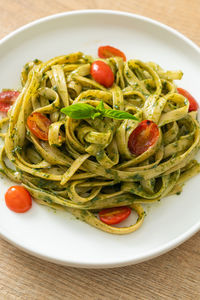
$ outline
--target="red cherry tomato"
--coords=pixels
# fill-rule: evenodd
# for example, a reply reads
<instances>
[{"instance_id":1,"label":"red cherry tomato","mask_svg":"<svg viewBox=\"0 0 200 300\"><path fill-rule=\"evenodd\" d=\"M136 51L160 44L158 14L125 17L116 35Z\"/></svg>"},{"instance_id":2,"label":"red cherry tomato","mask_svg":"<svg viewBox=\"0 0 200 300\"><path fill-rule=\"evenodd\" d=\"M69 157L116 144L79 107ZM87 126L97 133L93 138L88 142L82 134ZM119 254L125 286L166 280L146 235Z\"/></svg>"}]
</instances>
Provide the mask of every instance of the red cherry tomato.
<instances>
[{"instance_id":1,"label":"red cherry tomato","mask_svg":"<svg viewBox=\"0 0 200 300\"><path fill-rule=\"evenodd\" d=\"M18 213L22 213L25 212L30 209L32 205L32 201L31 197L29 193L24 187L20 186L11 186L7 191L5 195L5 201L8 208L13 211Z\"/></svg>"},{"instance_id":2,"label":"red cherry tomato","mask_svg":"<svg viewBox=\"0 0 200 300\"><path fill-rule=\"evenodd\" d=\"M101 221L109 225L112 225L117 224L121 222L127 218L130 214L132 209L126 206L122 206L122 207L109 208L101 210L99 213L99 217Z\"/></svg>"},{"instance_id":3,"label":"red cherry tomato","mask_svg":"<svg viewBox=\"0 0 200 300\"><path fill-rule=\"evenodd\" d=\"M35 112L30 115L29 116L27 120L27 124L30 130L34 135L40 139L44 140L48 140L48 136L49 126L51 125L51 121L44 115L38 112Z\"/></svg>"},{"instance_id":4,"label":"red cherry tomato","mask_svg":"<svg viewBox=\"0 0 200 300\"><path fill-rule=\"evenodd\" d=\"M147 120L143 120L133 131L130 136L128 142L128 147L131 153L136 154L134 155L139 155L143 153L148 150L148 148L155 144L159 137L159 130L157 124L156 125L153 121Z\"/></svg>"},{"instance_id":5,"label":"red cherry tomato","mask_svg":"<svg viewBox=\"0 0 200 300\"><path fill-rule=\"evenodd\" d=\"M95 81L96 81L102 85L108 88L109 87L111 87L114 81L114 75L110 66L102 61L94 61L91 66L91 68L90 72Z\"/></svg>"},{"instance_id":6,"label":"red cherry tomato","mask_svg":"<svg viewBox=\"0 0 200 300\"><path fill-rule=\"evenodd\" d=\"M189 103L189 112L193 111L197 111L199 107L198 103L197 102L193 96L187 91L186 90L181 88L177 88L178 93L182 95L188 99Z\"/></svg>"},{"instance_id":7,"label":"red cherry tomato","mask_svg":"<svg viewBox=\"0 0 200 300\"><path fill-rule=\"evenodd\" d=\"M4 91L0 93L0 111L3 112L7 112L9 109L13 104L16 99L20 93L17 91Z\"/></svg>"},{"instance_id":8,"label":"red cherry tomato","mask_svg":"<svg viewBox=\"0 0 200 300\"><path fill-rule=\"evenodd\" d=\"M101 58L107 58L115 56L120 57L122 57L124 61L126 61L126 57L124 53L118 49L111 46L102 46L98 48L98 56Z\"/></svg>"}]
</instances>

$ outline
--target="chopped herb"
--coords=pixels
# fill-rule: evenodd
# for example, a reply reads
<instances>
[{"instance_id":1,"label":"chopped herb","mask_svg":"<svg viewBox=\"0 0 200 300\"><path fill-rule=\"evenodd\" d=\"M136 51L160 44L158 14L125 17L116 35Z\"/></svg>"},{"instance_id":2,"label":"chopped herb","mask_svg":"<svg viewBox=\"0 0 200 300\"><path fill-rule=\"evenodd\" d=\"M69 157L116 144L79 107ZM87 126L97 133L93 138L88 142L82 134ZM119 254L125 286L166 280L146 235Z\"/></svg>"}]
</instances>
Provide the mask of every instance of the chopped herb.
<instances>
[{"instance_id":1,"label":"chopped herb","mask_svg":"<svg viewBox=\"0 0 200 300\"><path fill-rule=\"evenodd\" d=\"M139 175L140 174L136 174L132 176L132 180L133 179L137 181L143 180L143 176Z\"/></svg>"},{"instance_id":2,"label":"chopped herb","mask_svg":"<svg viewBox=\"0 0 200 300\"><path fill-rule=\"evenodd\" d=\"M50 196L44 196L43 200L44 202L53 203L53 202Z\"/></svg>"},{"instance_id":3,"label":"chopped herb","mask_svg":"<svg viewBox=\"0 0 200 300\"><path fill-rule=\"evenodd\" d=\"M132 128L130 127L132 126L127 126L125 130L127 131Z\"/></svg>"},{"instance_id":4,"label":"chopped herb","mask_svg":"<svg viewBox=\"0 0 200 300\"><path fill-rule=\"evenodd\" d=\"M42 175L46 178L49 178L51 176L48 174L44 174Z\"/></svg>"},{"instance_id":5,"label":"chopped herb","mask_svg":"<svg viewBox=\"0 0 200 300\"><path fill-rule=\"evenodd\" d=\"M94 202L100 199L97 195L96 198L95 196L92 200L92 202Z\"/></svg>"},{"instance_id":6,"label":"chopped herb","mask_svg":"<svg viewBox=\"0 0 200 300\"><path fill-rule=\"evenodd\" d=\"M101 149L97 152L96 157L98 160L102 160L104 156L104 151L105 150Z\"/></svg>"},{"instance_id":7,"label":"chopped herb","mask_svg":"<svg viewBox=\"0 0 200 300\"><path fill-rule=\"evenodd\" d=\"M5 174L5 171L4 170L0 168L0 173Z\"/></svg>"},{"instance_id":8,"label":"chopped herb","mask_svg":"<svg viewBox=\"0 0 200 300\"><path fill-rule=\"evenodd\" d=\"M106 173L111 174L112 174L112 170L110 169L105 169Z\"/></svg>"},{"instance_id":9,"label":"chopped herb","mask_svg":"<svg viewBox=\"0 0 200 300\"><path fill-rule=\"evenodd\" d=\"M127 78L131 78L131 76L127 70L125 74Z\"/></svg>"},{"instance_id":10,"label":"chopped herb","mask_svg":"<svg viewBox=\"0 0 200 300\"><path fill-rule=\"evenodd\" d=\"M58 90L57 86L53 86L53 88L52 89L56 92L58 92Z\"/></svg>"},{"instance_id":11,"label":"chopped herb","mask_svg":"<svg viewBox=\"0 0 200 300\"><path fill-rule=\"evenodd\" d=\"M23 67L25 68L25 72L28 73L29 71L29 65L27 64Z\"/></svg>"},{"instance_id":12,"label":"chopped herb","mask_svg":"<svg viewBox=\"0 0 200 300\"><path fill-rule=\"evenodd\" d=\"M22 147L21 147L17 145L12 151L13 155L16 155L17 152L20 153L22 152Z\"/></svg>"},{"instance_id":13,"label":"chopped herb","mask_svg":"<svg viewBox=\"0 0 200 300\"><path fill-rule=\"evenodd\" d=\"M11 139L15 138L14 137L16 132L16 128L15 128L12 130Z\"/></svg>"}]
</instances>

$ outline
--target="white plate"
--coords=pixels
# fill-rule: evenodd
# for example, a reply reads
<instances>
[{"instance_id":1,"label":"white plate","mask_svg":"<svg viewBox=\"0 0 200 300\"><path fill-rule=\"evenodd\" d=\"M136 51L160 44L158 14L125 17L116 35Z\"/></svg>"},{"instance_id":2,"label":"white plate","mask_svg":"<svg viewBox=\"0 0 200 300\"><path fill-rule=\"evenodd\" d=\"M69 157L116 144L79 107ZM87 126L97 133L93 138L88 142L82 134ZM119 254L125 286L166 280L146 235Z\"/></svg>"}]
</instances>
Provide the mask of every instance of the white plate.
<instances>
[{"instance_id":1,"label":"white plate","mask_svg":"<svg viewBox=\"0 0 200 300\"><path fill-rule=\"evenodd\" d=\"M199 184L200 176L197 176L186 184L181 195L166 198L159 203L148 208L146 217L143 225L137 232L124 236L111 235L100 231L76 219L67 213L57 212L34 203L32 209L24 214L16 214L7 209L4 200L4 194L7 188L11 183L4 179L0 181L1 190L0 213L0 230L2 237L24 250L39 257L61 264L79 267L114 267L141 262L159 255L175 247L190 237L200 229L200 217ZM172 29L155 21L140 16L112 11L92 10L88 11L78 11L51 16L37 21L23 27L3 39L0 44L0 88L14 88L19 86L20 70L26 62L36 58L46 60L57 55L66 54L79 50L89 54L96 55L98 46L107 44L115 46L125 52L128 58L136 58L146 61L155 61L168 70L179 69L183 70L184 76L180 84L191 92L195 97L199 97L200 61L200 49L184 36Z\"/></svg>"}]
</instances>

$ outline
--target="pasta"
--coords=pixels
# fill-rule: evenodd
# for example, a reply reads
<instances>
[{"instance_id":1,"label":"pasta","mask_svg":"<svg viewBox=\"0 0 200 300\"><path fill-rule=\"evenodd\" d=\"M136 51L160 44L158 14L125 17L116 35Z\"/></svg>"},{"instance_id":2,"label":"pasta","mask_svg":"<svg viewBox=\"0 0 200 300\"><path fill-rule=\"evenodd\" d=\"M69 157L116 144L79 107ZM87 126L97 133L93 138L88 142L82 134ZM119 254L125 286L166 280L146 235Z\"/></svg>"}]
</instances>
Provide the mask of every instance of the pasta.
<instances>
[{"instance_id":1,"label":"pasta","mask_svg":"<svg viewBox=\"0 0 200 300\"><path fill-rule=\"evenodd\" d=\"M0 126L8 124L7 133L1 131L0 136L5 139L5 144L1 151L0 161L4 172L11 180L22 184L30 193L36 202L57 209L63 209L91 225L104 231L115 234L126 234L134 231L142 225L145 215L142 204L155 202L168 195L180 193L185 182L200 171L200 166L194 158L199 148L200 142L200 130L196 111L188 112L189 102L185 97L177 92L177 88L174 80L182 79L182 71L164 71L158 64L150 62L146 63L139 60L133 59L126 61L119 57L112 57L100 60L105 62L111 67L115 80L114 84L109 89L100 84L91 77L90 70L94 58L79 52L73 54L56 57L46 62L36 60L26 64L21 73L22 88L20 94L9 112L7 117L1 120ZM138 120L128 119L120 120L104 117L73 119L61 112L61 108L83 103L95 107L99 105L102 100L104 108L123 111L135 116ZM158 125L159 137L154 144L138 156L130 152L128 145L131 134L142 120L149 120ZM139 215L135 224L127 227L115 227L104 223L95 215L103 208L129 206ZM51 122L48 133L48 140L43 140L34 135L27 125L27 118L33 112L45 115ZM7 159L12 163L13 168L7 163Z\"/></svg>"}]
</instances>

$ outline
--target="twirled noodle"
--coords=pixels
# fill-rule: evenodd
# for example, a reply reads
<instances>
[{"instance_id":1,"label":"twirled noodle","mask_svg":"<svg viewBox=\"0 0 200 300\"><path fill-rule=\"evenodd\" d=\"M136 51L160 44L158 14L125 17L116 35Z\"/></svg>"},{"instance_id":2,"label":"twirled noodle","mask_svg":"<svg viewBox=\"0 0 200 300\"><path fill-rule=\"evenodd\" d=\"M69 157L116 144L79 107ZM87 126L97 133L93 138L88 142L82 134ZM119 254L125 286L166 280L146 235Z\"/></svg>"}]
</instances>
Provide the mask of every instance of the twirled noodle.
<instances>
[{"instance_id":1,"label":"twirled noodle","mask_svg":"<svg viewBox=\"0 0 200 300\"><path fill-rule=\"evenodd\" d=\"M200 143L200 131L195 112L188 113L189 101L178 93L173 80L181 79L183 73L179 71L169 71L165 72L156 64L151 62L147 63L134 59L124 62L121 58L113 57L105 60L111 67L115 76L115 84L108 90L90 77L90 68L93 58L78 52L73 54L56 57L44 63L38 60L26 64L21 75L22 89L20 94L6 118L0 121L0 130L8 122L8 128L7 133L1 131L0 136L5 139L5 145L1 152L1 164L5 174L12 180L22 183L38 203L59 209L64 209L93 226L110 233L119 234L125 234L134 231L140 227L144 218L144 212L141 204L157 201L167 195L180 192L185 181L199 172L200 168L194 157L198 150ZM105 108L111 108L115 110L124 110L136 116L139 121L129 120L116 120L105 118L75 120L65 116L59 109L75 103L86 103L95 107L103 100ZM159 125L159 140L145 152L137 157L129 151L128 142L131 133L137 127L138 123L145 119L152 120ZM107 225L99 220L94 213L103 208L124 206L129 205L139 215L136 224L127 227L119 228ZM27 117L33 112L39 112L48 115L52 123L49 129L48 141L43 141L39 139L30 132L26 124ZM13 165L15 169L10 168L6 162L6 156Z\"/></svg>"}]
</instances>

